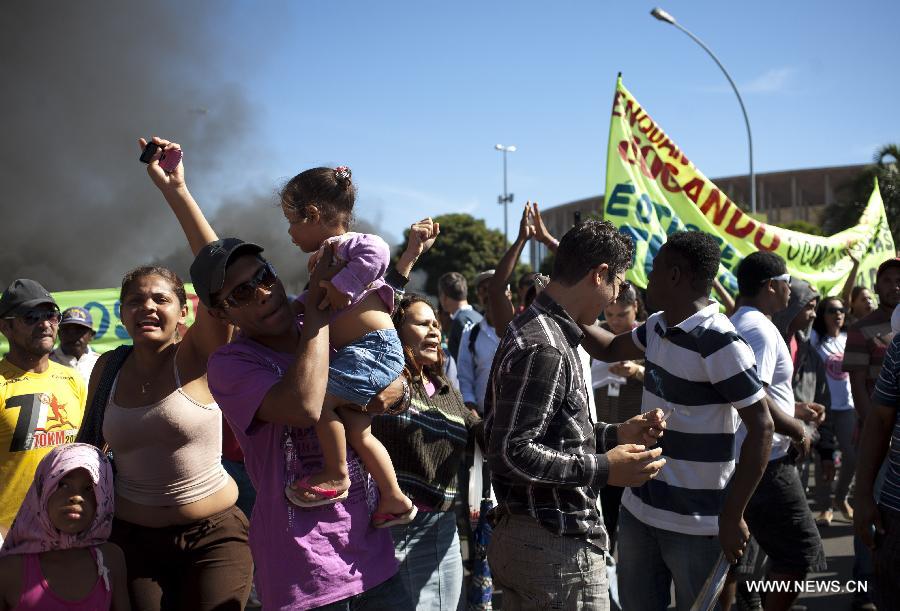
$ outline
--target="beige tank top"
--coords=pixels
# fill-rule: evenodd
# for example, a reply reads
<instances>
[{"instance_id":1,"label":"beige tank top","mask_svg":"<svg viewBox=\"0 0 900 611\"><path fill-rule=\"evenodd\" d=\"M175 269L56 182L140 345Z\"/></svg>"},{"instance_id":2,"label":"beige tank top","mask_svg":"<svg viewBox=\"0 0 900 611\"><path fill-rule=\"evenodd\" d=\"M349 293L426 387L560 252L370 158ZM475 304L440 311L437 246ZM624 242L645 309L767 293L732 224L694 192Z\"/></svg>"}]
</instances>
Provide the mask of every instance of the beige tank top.
<instances>
[{"instance_id":1,"label":"beige tank top","mask_svg":"<svg viewBox=\"0 0 900 611\"><path fill-rule=\"evenodd\" d=\"M205 498L226 487L229 477L221 464L222 441L222 415L217 403L204 405L191 398L183 391L176 364L172 359L177 389L158 402L137 408L124 408L114 402L118 375L110 393L103 424L103 434L114 454L116 471L115 488L117 495L136 503L152 506L185 505Z\"/></svg>"}]
</instances>

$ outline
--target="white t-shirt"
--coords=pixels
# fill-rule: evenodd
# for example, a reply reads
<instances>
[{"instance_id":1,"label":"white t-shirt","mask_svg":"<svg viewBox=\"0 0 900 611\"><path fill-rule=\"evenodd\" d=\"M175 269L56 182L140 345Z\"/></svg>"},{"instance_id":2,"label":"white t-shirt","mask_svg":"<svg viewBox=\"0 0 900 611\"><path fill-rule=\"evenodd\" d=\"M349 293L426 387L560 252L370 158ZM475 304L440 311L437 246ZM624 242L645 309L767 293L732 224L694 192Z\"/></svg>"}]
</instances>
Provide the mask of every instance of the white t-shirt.
<instances>
[{"instance_id":1,"label":"white t-shirt","mask_svg":"<svg viewBox=\"0 0 900 611\"><path fill-rule=\"evenodd\" d=\"M793 364L789 348L775 325L758 309L745 305L732 315L731 320L736 330L751 347L756 358L758 378L767 386L768 395L777 408L793 418L795 409L795 402L792 385ZM774 433L769 461L775 460L785 456L790 446L790 438L784 435ZM739 450L746 436L746 429L742 422L736 437L736 456L739 456Z\"/></svg>"},{"instance_id":2,"label":"white t-shirt","mask_svg":"<svg viewBox=\"0 0 900 611\"><path fill-rule=\"evenodd\" d=\"M821 337L813 330L811 336L811 342L825 365L826 376L831 398L831 410L836 411L844 411L854 409L854 405L850 385L849 373L842 371L842 366L847 339L846 333L842 332L836 337Z\"/></svg>"}]
</instances>

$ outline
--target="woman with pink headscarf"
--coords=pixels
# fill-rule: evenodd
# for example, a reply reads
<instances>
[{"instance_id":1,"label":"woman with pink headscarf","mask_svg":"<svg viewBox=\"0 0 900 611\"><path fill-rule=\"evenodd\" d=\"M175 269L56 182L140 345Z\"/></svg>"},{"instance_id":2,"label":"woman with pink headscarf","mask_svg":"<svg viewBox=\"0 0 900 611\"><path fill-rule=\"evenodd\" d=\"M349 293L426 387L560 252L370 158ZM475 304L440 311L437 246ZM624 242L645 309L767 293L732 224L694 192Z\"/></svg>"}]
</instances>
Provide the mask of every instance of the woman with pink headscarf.
<instances>
[{"instance_id":1,"label":"woman with pink headscarf","mask_svg":"<svg viewBox=\"0 0 900 611\"><path fill-rule=\"evenodd\" d=\"M112 468L106 456L93 446L77 443L57 446L40 462L30 488L0 551L0 610L85 611L130 610L124 555L119 547L108 542L114 513Z\"/></svg>"}]
</instances>

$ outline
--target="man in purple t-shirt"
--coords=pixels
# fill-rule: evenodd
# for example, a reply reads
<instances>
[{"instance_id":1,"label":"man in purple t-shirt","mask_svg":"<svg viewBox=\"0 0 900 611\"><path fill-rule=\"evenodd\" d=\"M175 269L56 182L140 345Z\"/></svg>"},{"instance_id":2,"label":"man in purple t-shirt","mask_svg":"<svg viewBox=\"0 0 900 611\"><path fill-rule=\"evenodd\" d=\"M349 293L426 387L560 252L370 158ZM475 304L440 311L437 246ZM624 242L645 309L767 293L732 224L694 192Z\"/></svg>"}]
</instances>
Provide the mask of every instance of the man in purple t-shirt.
<instances>
[{"instance_id":1,"label":"man in purple t-shirt","mask_svg":"<svg viewBox=\"0 0 900 611\"><path fill-rule=\"evenodd\" d=\"M328 312L317 309L324 292L318 286L338 270L326 256L312 273L304 323L297 322L283 287L270 264L261 257L262 247L229 237L203 247L190 269L196 293L203 304L225 324L234 324L242 331L234 341L215 352L209 360L208 379L212 393L232 427L244 453L246 467L258 495L250 525L250 543L256 567L256 584L265 609L305 609L319 607L345 610L362 603L374 608L411 609L410 597L399 577L390 533L369 525L377 488L366 478L354 453L347 451L351 486L346 501L309 509L292 505L284 496L285 486L297 478L320 470L322 458L314 428L323 404L328 376L329 353ZM398 397L397 381L382 393L383 402Z\"/></svg>"}]
</instances>

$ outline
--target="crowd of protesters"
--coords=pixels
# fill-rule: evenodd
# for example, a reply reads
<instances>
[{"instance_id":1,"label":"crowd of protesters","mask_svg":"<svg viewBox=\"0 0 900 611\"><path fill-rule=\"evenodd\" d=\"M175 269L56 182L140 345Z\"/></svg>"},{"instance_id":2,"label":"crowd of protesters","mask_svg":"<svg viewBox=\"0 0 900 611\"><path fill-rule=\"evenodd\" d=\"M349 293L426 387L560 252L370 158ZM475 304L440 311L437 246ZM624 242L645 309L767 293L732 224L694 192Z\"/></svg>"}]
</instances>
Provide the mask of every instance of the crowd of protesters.
<instances>
[{"instance_id":1,"label":"crowd of protesters","mask_svg":"<svg viewBox=\"0 0 900 611\"><path fill-rule=\"evenodd\" d=\"M186 288L176 272L156 265L133 268L121 280L120 317L132 343L100 355L92 350L93 320L84 307L60 311L52 295L35 279L15 279L0 296L0 329L10 346L0 365L0 609L245 609L446 609L490 607L487 575L471 575L476 555L485 561L505 609L666 609L691 609L719 562L731 564L717 608L791 609L799 591L776 587L761 599L746 587L751 578L792 585L827 567L820 531L838 514L856 525L854 577L872 584L854 608L900 609L900 337L895 310L900 302L900 257L878 266L873 292L854 285L859 260L840 296L823 296L771 252L750 253L734 270L740 292L733 301L718 282L720 246L701 232L674 233L656 254L645 292L623 280L635 254L631 240L606 222L587 219L556 240L546 229L537 206L526 204L515 241L494 267L469 278L452 271L439 278L437 301L404 290L417 260L440 238L440 225L427 218L411 225L407 244L394 263L381 237L349 231L357 190L347 167L307 169L286 184L280 201L292 242L310 256L308 288L292 299L259 245L216 234L187 188L181 159L179 145L156 137L148 174L178 220L194 256L189 275L200 304L189 327ZM524 246L533 238L555 253L552 273L512 277ZM483 496L493 499L490 542L473 534L468 507ZM806 501L810 464L815 475L814 515ZM478 308L468 303L470 280ZM484 478L483 492L468 483Z\"/></svg>"}]
</instances>

